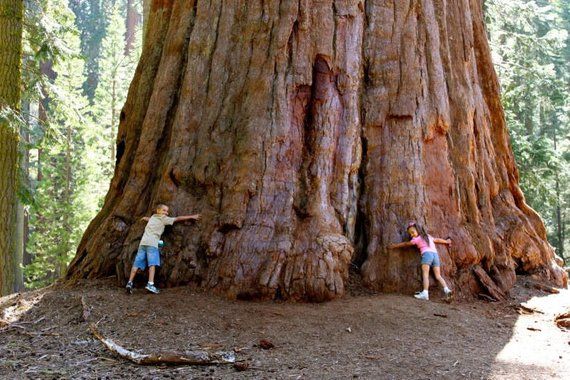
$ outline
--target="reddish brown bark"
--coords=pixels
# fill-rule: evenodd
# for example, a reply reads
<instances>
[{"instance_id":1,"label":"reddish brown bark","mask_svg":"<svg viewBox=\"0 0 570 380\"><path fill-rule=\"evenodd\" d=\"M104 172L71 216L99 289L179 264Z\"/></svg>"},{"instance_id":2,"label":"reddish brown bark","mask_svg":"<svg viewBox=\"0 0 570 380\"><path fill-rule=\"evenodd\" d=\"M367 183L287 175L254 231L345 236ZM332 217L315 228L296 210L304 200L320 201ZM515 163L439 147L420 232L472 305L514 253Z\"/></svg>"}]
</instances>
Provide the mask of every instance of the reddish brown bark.
<instances>
[{"instance_id":1,"label":"reddish brown bark","mask_svg":"<svg viewBox=\"0 0 570 380\"><path fill-rule=\"evenodd\" d=\"M479 0L450 2L441 0L365 1L213 1L153 1L144 50L124 108L117 143L117 167L105 205L86 232L68 272L69 279L117 274L121 280L128 271L144 226L138 219L150 213L157 202L168 203L175 214L199 212L204 216L198 224L177 224L163 235L167 244L161 275L167 286L193 282L231 297L327 300L343 294L350 262L361 263L364 283L377 290L407 292L419 287L419 255L412 250L387 250L387 245L404 239L404 223L412 218L428 226L432 235L454 238L454 247L440 250L447 279L463 294L477 294L490 287L506 293L515 280L515 270L536 274L561 285L568 280L554 261L540 217L525 204L509 144L495 76L484 30Z\"/></svg>"}]
</instances>

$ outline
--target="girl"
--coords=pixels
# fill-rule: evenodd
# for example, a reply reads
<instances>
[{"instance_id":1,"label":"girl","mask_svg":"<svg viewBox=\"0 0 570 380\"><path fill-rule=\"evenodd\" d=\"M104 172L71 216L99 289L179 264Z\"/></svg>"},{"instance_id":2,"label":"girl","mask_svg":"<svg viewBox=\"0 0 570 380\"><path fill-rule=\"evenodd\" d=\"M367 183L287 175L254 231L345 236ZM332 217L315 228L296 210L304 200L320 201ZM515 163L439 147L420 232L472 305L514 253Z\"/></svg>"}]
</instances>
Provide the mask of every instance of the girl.
<instances>
[{"instance_id":1,"label":"girl","mask_svg":"<svg viewBox=\"0 0 570 380\"><path fill-rule=\"evenodd\" d=\"M429 296L428 292L429 286L429 273L430 267L433 267L433 271L436 278L443 288L446 297L450 296L452 292L447 286L445 280L441 277L440 266L440 260L435 245L437 243L451 245L451 239L443 240L445 239L435 238L427 234L423 228L415 222L409 222L407 226L407 231L411 238L409 242L398 243L388 246L389 249L408 247L415 245L420 251L422 256L421 263L423 286L423 291L415 293L415 298L425 300L429 300Z\"/></svg>"}]
</instances>

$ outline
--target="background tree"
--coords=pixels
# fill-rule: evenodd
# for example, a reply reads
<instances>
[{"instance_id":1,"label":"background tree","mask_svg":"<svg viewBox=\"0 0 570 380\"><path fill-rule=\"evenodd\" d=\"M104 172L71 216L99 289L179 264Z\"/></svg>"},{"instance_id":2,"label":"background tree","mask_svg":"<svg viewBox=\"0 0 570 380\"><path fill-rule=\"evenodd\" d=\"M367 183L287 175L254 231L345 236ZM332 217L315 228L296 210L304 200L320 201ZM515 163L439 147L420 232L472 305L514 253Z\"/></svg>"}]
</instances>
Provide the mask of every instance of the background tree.
<instances>
[{"instance_id":1,"label":"background tree","mask_svg":"<svg viewBox=\"0 0 570 380\"><path fill-rule=\"evenodd\" d=\"M568 64L569 19L567 2L539 0L523 1L488 0L487 5L488 29L495 62L501 82L503 104L513 143L513 148L521 173L521 186L530 205L537 210L545 220L549 238L559 255L565 256L567 242L565 238L570 204L570 146L568 142L570 105L570 70Z\"/></svg>"},{"instance_id":2,"label":"background tree","mask_svg":"<svg viewBox=\"0 0 570 380\"><path fill-rule=\"evenodd\" d=\"M8 294L14 291L15 277L17 270L16 251L20 241L17 237L17 213L18 203L17 196L18 152L19 128L14 120L19 117L21 76L23 0L5 0L0 3L0 146L2 146L2 152L0 160L0 296Z\"/></svg>"},{"instance_id":3,"label":"background tree","mask_svg":"<svg viewBox=\"0 0 570 380\"><path fill-rule=\"evenodd\" d=\"M121 280L128 271L144 225L138 218L151 212L157 202L169 203L175 215L197 210L204 215L200 224L177 225L165 235L168 255L163 266L163 281L169 285L195 282L231 297L327 300L343 294L351 262L360 263L364 283L384 291L413 291L418 285L416 252L387 250L386 245L403 239L406 221L412 218L428 226L434 235L454 237L454 248L442 252L445 274L464 295L486 291L502 297L515 282L515 272L534 273L561 285L568 281L562 269L555 264L541 218L525 203L509 143L498 86L485 33L480 2L407 1L289 2L210 2L173 0L152 2L143 53L120 118L115 174L103 208L86 231L67 275L71 279L117 274Z\"/></svg>"},{"instance_id":4,"label":"background tree","mask_svg":"<svg viewBox=\"0 0 570 380\"><path fill-rule=\"evenodd\" d=\"M126 22L127 3L118 1L112 10L106 10L105 25L109 25L103 37L101 55L90 61L81 55L81 46L89 51L91 47L80 44L80 37L88 39L88 43L96 43L87 33L79 33L76 18L65 0L29 0L25 39L27 48L25 100L29 103L28 128L30 165L28 172L30 199L29 212L31 216L26 266L26 285L31 288L49 284L64 273L88 220L92 219L101 206L102 199L108 188L114 162L114 137L120 107L123 103L140 49L140 32L137 25L131 25L131 38L127 39L125 28ZM97 86L90 104L87 91L80 89L87 79L85 65L97 63ZM136 4L130 4L132 12L140 12ZM130 42L129 56L125 55Z\"/></svg>"},{"instance_id":5,"label":"background tree","mask_svg":"<svg viewBox=\"0 0 570 380\"><path fill-rule=\"evenodd\" d=\"M125 25L125 17L117 3L109 14L109 24L108 31L102 43L102 52L99 62L99 80L93 101L92 114L96 126L87 132L91 141L91 145L94 149L91 161L97 165L93 169L99 172L92 181L94 191L98 198L102 199L108 190L109 180L112 176L116 159L115 142L120 110L124 103L134 70L140 54L140 39L137 39L137 28L130 31L135 36L127 38L127 31ZM92 211L97 211L101 205L97 204L98 208Z\"/></svg>"},{"instance_id":6,"label":"background tree","mask_svg":"<svg viewBox=\"0 0 570 380\"><path fill-rule=\"evenodd\" d=\"M66 52L54 58L52 69L56 75L46 89L49 100L46 111L47 123L44 136L38 143L42 150L42 178L37 185L32 220L34 228L30 238L30 249L34 254L34 261L26 268L29 286L45 285L64 274L66 266L90 215L84 201L89 190L85 189L86 181L84 129L89 127L91 121L87 118L88 102L82 93L84 62L80 55L80 41L74 27L74 16L63 0L49 0L46 10L56 21L60 29L55 34L65 42Z\"/></svg>"},{"instance_id":7,"label":"background tree","mask_svg":"<svg viewBox=\"0 0 570 380\"><path fill-rule=\"evenodd\" d=\"M99 59L101 52L101 45L106 32L108 21L108 11L113 8L115 0L69 0L69 6L76 16L76 25L81 34L81 51L86 60L85 71L86 69L86 80L84 84L84 89L86 94L89 99L93 99L95 90L97 86L99 78Z\"/></svg>"}]
</instances>

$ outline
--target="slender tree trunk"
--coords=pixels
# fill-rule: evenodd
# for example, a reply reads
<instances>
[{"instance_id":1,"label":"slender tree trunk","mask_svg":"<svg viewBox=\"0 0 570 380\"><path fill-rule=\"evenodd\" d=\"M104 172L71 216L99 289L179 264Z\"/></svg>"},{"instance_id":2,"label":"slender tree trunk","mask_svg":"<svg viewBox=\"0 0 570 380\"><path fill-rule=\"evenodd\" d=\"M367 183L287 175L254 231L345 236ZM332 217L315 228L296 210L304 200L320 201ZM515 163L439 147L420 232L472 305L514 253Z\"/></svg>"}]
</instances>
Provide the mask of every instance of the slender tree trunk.
<instances>
[{"instance_id":1,"label":"slender tree trunk","mask_svg":"<svg viewBox=\"0 0 570 380\"><path fill-rule=\"evenodd\" d=\"M62 204L67 206L72 204L72 188L73 184L72 161L73 137L72 128L68 122L66 130L66 134L65 155L64 159L65 165L65 188L63 194ZM69 212L64 212L62 216L62 223L65 231L60 246L60 254L57 260L55 275L56 279L60 278L65 275L66 271L67 256L70 249L70 237L72 233L72 229Z\"/></svg>"},{"instance_id":2,"label":"slender tree trunk","mask_svg":"<svg viewBox=\"0 0 570 380\"><path fill-rule=\"evenodd\" d=\"M141 15L137 11L135 4L135 0L127 0L126 9L126 23L125 46L125 56L129 56L133 49L133 45L136 39L137 28L141 22Z\"/></svg>"},{"instance_id":3,"label":"slender tree trunk","mask_svg":"<svg viewBox=\"0 0 570 380\"><path fill-rule=\"evenodd\" d=\"M558 177L556 177L555 182L556 203L555 214L556 225L557 249L557 253L563 260L565 259L564 244L563 223L561 205L561 195L560 182ZM554 151L556 152L558 148L558 134L557 127L556 123L552 123L553 127L553 143Z\"/></svg>"},{"instance_id":4,"label":"slender tree trunk","mask_svg":"<svg viewBox=\"0 0 570 380\"><path fill-rule=\"evenodd\" d=\"M16 220L15 248L14 261L14 291L17 292L23 290L24 288L23 272L22 267L24 259L24 254L26 237L25 232L25 221L26 217L25 212L24 205L19 199L17 203ZM25 170L25 164L26 166L24 149L20 149L20 158L19 162L20 166L20 170ZM24 184L20 184L22 187Z\"/></svg>"},{"instance_id":5,"label":"slender tree trunk","mask_svg":"<svg viewBox=\"0 0 570 380\"><path fill-rule=\"evenodd\" d=\"M48 122L48 113L49 97L44 97L39 101L38 112L38 120L42 127L46 126ZM51 61L40 62L40 68L41 74L50 80L55 80L56 74L53 70ZM43 149L39 147L38 152L37 173L37 181L41 182L43 179L42 160L43 154Z\"/></svg>"},{"instance_id":6,"label":"slender tree trunk","mask_svg":"<svg viewBox=\"0 0 570 380\"><path fill-rule=\"evenodd\" d=\"M117 77L116 72L112 81L111 106L111 121L110 130L111 154L111 158L110 162L112 163L116 162L116 140L115 131L117 120L117 97L116 93ZM111 173L113 168L110 168Z\"/></svg>"},{"instance_id":7,"label":"slender tree trunk","mask_svg":"<svg viewBox=\"0 0 570 380\"><path fill-rule=\"evenodd\" d=\"M17 214L18 206L17 191L18 153L18 128L4 121L0 121L0 144L2 151L0 158L0 296L12 293L15 289L16 268L17 264L15 256L18 248L17 225ZM11 109L16 112L19 108L20 98L22 40L23 0L5 0L0 3L0 111Z\"/></svg>"},{"instance_id":8,"label":"slender tree trunk","mask_svg":"<svg viewBox=\"0 0 570 380\"><path fill-rule=\"evenodd\" d=\"M25 186L32 191L31 187L30 168L30 149L29 151L30 138L29 129L32 128L31 114L35 105L26 100L23 104L22 108L24 111L26 123L28 130L23 130L21 133L21 140L24 145L22 161L22 168L24 176ZM32 257L27 249L29 238L29 211L24 209L23 222L23 253L22 262L23 266L30 264ZM37 115L35 115L36 119Z\"/></svg>"},{"instance_id":9,"label":"slender tree trunk","mask_svg":"<svg viewBox=\"0 0 570 380\"><path fill-rule=\"evenodd\" d=\"M498 84L484 30L480 0L326 1L243 1L157 0L152 2L143 53L120 118L116 170L103 208L86 231L68 273L68 279L99 277L116 273L122 282L128 273L144 227L139 217L150 214L158 202L169 204L174 215L202 212L200 223L180 223L165 233L166 253L160 275L166 286L193 282L232 298L274 298L328 300L344 293L351 261L362 262L362 276L366 286L383 291L412 292L420 287L419 256L415 250L388 250L387 245L404 240L406 221L413 219L427 226L433 235L454 238L452 249L440 248L445 277L460 293L473 295L485 290L505 293L515 282L515 270L539 275L561 285L568 281L563 270L555 264L541 219L524 201L507 135Z\"/></svg>"}]
</instances>

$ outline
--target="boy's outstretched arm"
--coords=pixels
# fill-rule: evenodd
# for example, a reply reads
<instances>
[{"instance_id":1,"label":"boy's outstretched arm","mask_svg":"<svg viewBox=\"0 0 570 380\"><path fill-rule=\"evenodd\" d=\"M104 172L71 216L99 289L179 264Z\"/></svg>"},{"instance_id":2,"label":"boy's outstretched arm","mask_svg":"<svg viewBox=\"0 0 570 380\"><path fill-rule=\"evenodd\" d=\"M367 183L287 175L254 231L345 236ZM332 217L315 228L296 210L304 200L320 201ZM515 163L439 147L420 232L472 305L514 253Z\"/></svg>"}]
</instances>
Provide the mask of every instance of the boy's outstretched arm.
<instances>
[{"instance_id":1,"label":"boy's outstretched arm","mask_svg":"<svg viewBox=\"0 0 570 380\"><path fill-rule=\"evenodd\" d=\"M407 247L414 246L414 244L410 242L404 242L400 243L397 243L389 245L387 248L390 249L402 248Z\"/></svg>"},{"instance_id":2,"label":"boy's outstretched arm","mask_svg":"<svg viewBox=\"0 0 570 380\"><path fill-rule=\"evenodd\" d=\"M193 214L195 215L183 216L179 216L175 218L175 222L179 222L189 220L198 220L202 217L201 216L200 214Z\"/></svg>"},{"instance_id":3,"label":"boy's outstretched arm","mask_svg":"<svg viewBox=\"0 0 570 380\"><path fill-rule=\"evenodd\" d=\"M435 243L450 245L451 245L451 239L448 238L448 239L435 238L433 239Z\"/></svg>"}]
</instances>

